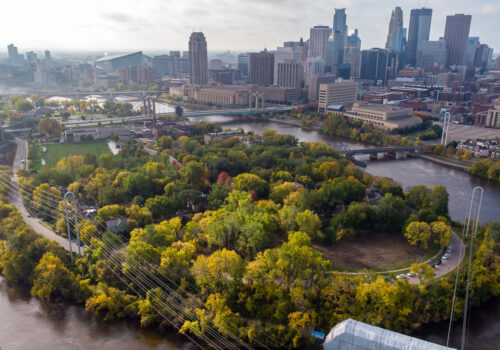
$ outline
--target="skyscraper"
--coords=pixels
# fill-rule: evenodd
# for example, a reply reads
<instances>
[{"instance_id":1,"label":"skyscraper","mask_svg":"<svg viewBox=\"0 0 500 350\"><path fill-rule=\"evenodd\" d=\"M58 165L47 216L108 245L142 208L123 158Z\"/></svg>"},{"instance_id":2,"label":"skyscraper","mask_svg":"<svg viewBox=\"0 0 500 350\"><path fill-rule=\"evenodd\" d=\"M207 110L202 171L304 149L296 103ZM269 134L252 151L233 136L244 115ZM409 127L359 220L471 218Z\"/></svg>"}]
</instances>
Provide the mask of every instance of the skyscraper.
<instances>
[{"instance_id":1,"label":"skyscraper","mask_svg":"<svg viewBox=\"0 0 500 350\"><path fill-rule=\"evenodd\" d=\"M319 57L326 58L326 46L329 36L330 32L330 28L327 26L316 26L310 29L309 57Z\"/></svg>"},{"instance_id":2,"label":"skyscraper","mask_svg":"<svg viewBox=\"0 0 500 350\"><path fill-rule=\"evenodd\" d=\"M274 70L274 54L265 50L259 53L249 53L249 82L256 85L263 86L268 86L273 84Z\"/></svg>"},{"instance_id":3,"label":"skyscraper","mask_svg":"<svg viewBox=\"0 0 500 350\"><path fill-rule=\"evenodd\" d=\"M448 50L447 61L447 66L456 65L465 65L466 52L470 28L472 16L471 15L457 14L452 16L447 16L444 37L447 43Z\"/></svg>"},{"instance_id":4,"label":"skyscraper","mask_svg":"<svg viewBox=\"0 0 500 350\"><path fill-rule=\"evenodd\" d=\"M346 47L355 47L359 49L361 49L361 40L358 35L358 29L356 29L355 28L354 33L347 37L346 43Z\"/></svg>"},{"instance_id":5,"label":"skyscraper","mask_svg":"<svg viewBox=\"0 0 500 350\"><path fill-rule=\"evenodd\" d=\"M242 53L238 55L238 68L240 71L240 72L243 77L248 77L249 73L249 57L248 53Z\"/></svg>"},{"instance_id":6,"label":"skyscraper","mask_svg":"<svg viewBox=\"0 0 500 350\"><path fill-rule=\"evenodd\" d=\"M291 47L278 47L276 51L274 53L274 64L273 81L274 85L278 85L278 64L281 63L285 62L285 60L287 60L291 59L296 62L300 62L301 60L301 52L295 50Z\"/></svg>"},{"instance_id":7,"label":"skyscraper","mask_svg":"<svg viewBox=\"0 0 500 350\"><path fill-rule=\"evenodd\" d=\"M372 80L376 83L380 81L385 84L387 77L388 51L384 49L376 48L368 50L363 50L361 53L361 68L360 77L361 79Z\"/></svg>"},{"instance_id":8,"label":"skyscraper","mask_svg":"<svg viewBox=\"0 0 500 350\"><path fill-rule=\"evenodd\" d=\"M432 9L421 8L423 9L415 9L411 10L408 38L407 49L407 59L409 64L414 66L416 63L416 57L418 46L422 41L428 41L429 37L432 15Z\"/></svg>"},{"instance_id":9,"label":"skyscraper","mask_svg":"<svg viewBox=\"0 0 500 350\"><path fill-rule=\"evenodd\" d=\"M481 44L476 47L474 58L474 67L479 68L483 71L487 69L490 64L492 60L492 57L493 51L488 45L484 44Z\"/></svg>"},{"instance_id":10,"label":"skyscraper","mask_svg":"<svg viewBox=\"0 0 500 350\"><path fill-rule=\"evenodd\" d=\"M359 78L360 74L361 52L359 48L357 47L346 47L344 51L344 64L349 64L351 68L351 77L355 78Z\"/></svg>"},{"instance_id":11,"label":"skyscraper","mask_svg":"<svg viewBox=\"0 0 500 350\"><path fill-rule=\"evenodd\" d=\"M340 46L342 50L343 50L345 46L345 42L347 37L347 33L348 29L347 29L345 8L341 8L343 9L335 9L334 19L333 24L333 33L338 32L340 33L340 37L341 41ZM338 63L341 64L342 62Z\"/></svg>"},{"instance_id":12,"label":"skyscraper","mask_svg":"<svg viewBox=\"0 0 500 350\"><path fill-rule=\"evenodd\" d=\"M204 34L201 32L193 32L190 37L189 44L189 52L190 74L190 80L191 84L201 85L205 85L208 80L208 70L207 47L207 43Z\"/></svg>"},{"instance_id":13,"label":"skyscraper","mask_svg":"<svg viewBox=\"0 0 500 350\"><path fill-rule=\"evenodd\" d=\"M336 74L338 66L342 64L343 60L344 49L342 47L342 35L339 31L335 31L329 39L327 43L325 63L326 67L332 74Z\"/></svg>"},{"instance_id":14,"label":"skyscraper","mask_svg":"<svg viewBox=\"0 0 500 350\"><path fill-rule=\"evenodd\" d=\"M476 48L480 45L480 38L478 37L469 37L468 40L466 52L466 56L465 65L470 66L474 65L474 60L475 52Z\"/></svg>"},{"instance_id":15,"label":"skyscraper","mask_svg":"<svg viewBox=\"0 0 500 350\"><path fill-rule=\"evenodd\" d=\"M277 70L277 80L275 84L281 87L300 89L302 85L303 77L303 68L300 62L292 58L288 58L279 63L278 63L276 68Z\"/></svg>"},{"instance_id":16,"label":"skyscraper","mask_svg":"<svg viewBox=\"0 0 500 350\"><path fill-rule=\"evenodd\" d=\"M403 12L401 8L400 7L396 7L392 12L390 21L389 26L388 34L386 43L385 48L391 50L392 40L394 33L397 28L402 28L403 26Z\"/></svg>"},{"instance_id":17,"label":"skyscraper","mask_svg":"<svg viewBox=\"0 0 500 350\"><path fill-rule=\"evenodd\" d=\"M442 39L438 41L425 41L421 43L417 51L417 57L416 66L420 68L424 68L426 71L430 71L433 67L442 68L446 65L447 50L446 41Z\"/></svg>"}]
</instances>

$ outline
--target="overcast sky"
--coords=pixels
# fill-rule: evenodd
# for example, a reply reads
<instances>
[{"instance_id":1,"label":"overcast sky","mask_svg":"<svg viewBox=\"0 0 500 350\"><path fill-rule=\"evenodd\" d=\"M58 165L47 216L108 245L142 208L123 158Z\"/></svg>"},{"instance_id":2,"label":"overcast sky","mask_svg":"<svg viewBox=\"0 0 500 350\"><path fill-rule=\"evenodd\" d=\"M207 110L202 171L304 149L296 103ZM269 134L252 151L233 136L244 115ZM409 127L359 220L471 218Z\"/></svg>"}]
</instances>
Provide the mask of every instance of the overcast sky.
<instances>
[{"instance_id":1,"label":"overcast sky","mask_svg":"<svg viewBox=\"0 0 500 350\"><path fill-rule=\"evenodd\" d=\"M384 47L391 11L396 6L401 6L404 13L404 27L408 26L410 9L426 5L433 8L431 31L431 40L437 40L444 32L446 14L464 13L473 15L470 36L479 36L482 42L494 47L496 52L500 51L500 0L440 0L436 1L414 0L338 0L334 1L318 0L87 0L83 1L67 0L3 0L0 9L0 51L6 51L6 44L15 43L21 52L46 49L57 51L79 50L128 51L132 50L165 51L170 49L187 50L188 37L192 31L203 31L207 38L209 51L229 49L239 51L267 48L272 49L286 41L309 37L309 27L320 24L332 26L334 8L347 7L347 23L350 30L358 27L363 48Z\"/></svg>"}]
</instances>

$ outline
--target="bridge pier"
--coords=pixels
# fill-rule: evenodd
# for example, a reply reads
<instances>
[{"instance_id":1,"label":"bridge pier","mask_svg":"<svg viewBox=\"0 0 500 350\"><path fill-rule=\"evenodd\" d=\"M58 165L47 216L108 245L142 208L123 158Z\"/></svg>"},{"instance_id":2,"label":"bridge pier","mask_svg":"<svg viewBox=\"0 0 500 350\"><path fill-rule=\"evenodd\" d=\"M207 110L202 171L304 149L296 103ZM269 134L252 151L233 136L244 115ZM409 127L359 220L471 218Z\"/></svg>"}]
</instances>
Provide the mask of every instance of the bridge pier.
<instances>
[{"instance_id":1,"label":"bridge pier","mask_svg":"<svg viewBox=\"0 0 500 350\"><path fill-rule=\"evenodd\" d=\"M385 151L384 156L390 159L396 159L396 152L386 152Z\"/></svg>"}]
</instances>

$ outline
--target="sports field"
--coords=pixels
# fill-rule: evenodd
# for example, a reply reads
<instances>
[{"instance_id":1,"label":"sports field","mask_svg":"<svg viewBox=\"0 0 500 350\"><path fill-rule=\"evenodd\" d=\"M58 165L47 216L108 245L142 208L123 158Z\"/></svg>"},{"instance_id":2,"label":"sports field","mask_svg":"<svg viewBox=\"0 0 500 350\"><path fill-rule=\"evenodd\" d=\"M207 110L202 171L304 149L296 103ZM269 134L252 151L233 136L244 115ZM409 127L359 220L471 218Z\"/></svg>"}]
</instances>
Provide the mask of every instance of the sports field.
<instances>
[{"instance_id":1,"label":"sports field","mask_svg":"<svg viewBox=\"0 0 500 350\"><path fill-rule=\"evenodd\" d=\"M84 155L88 153L95 154L98 158L101 154L110 152L108 145L105 141L97 141L93 142L67 143L41 144L43 145L36 146L36 158L34 167L39 170L42 166L41 162L42 158L45 159L45 166L54 167L61 158L73 155ZM47 151L43 154L43 147L46 147Z\"/></svg>"}]
</instances>

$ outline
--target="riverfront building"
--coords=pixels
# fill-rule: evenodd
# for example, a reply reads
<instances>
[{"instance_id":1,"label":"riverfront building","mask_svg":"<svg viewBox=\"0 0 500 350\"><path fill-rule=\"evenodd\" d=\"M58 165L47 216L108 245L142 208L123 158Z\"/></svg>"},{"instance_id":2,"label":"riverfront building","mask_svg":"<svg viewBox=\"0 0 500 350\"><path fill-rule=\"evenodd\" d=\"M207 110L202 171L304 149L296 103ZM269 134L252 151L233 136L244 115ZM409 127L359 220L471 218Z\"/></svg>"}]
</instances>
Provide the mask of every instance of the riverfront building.
<instances>
[{"instance_id":1,"label":"riverfront building","mask_svg":"<svg viewBox=\"0 0 500 350\"><path fill-rule=\"evenodd\" d=\"M358 83L353 81L347 81L340 80L330 83L320 84L319 89L319 96L318 111L323 113L327 112L329 105L336 105L351 106L355 102L357 97Z\"/></svg>"},{"instance_id":2,"label":"riverfront building","mask_svg":"<svg viewBox=\"0 0 500 350\"><path fill-rule=\"evenodd\" d=\"M344 113L345 116L352 120L359 121L373 125L375 127L386 130L401 129L407 128L419 125L423 122L420 118L412 116L413 109L409 108L402 108L390 105L371 104L369 103L357 102L350 111Z\"/></svg>"}]
</instances>

